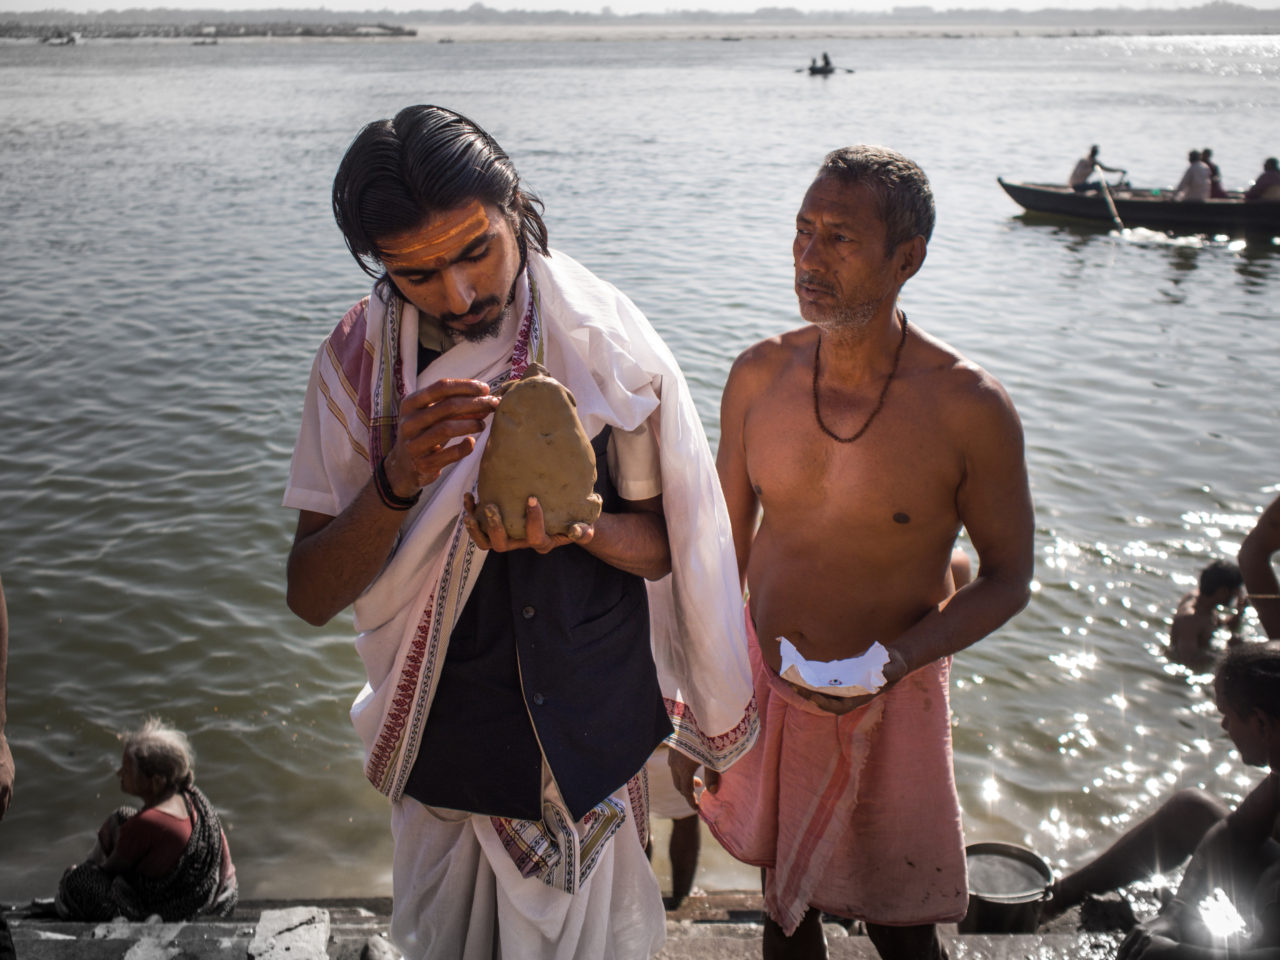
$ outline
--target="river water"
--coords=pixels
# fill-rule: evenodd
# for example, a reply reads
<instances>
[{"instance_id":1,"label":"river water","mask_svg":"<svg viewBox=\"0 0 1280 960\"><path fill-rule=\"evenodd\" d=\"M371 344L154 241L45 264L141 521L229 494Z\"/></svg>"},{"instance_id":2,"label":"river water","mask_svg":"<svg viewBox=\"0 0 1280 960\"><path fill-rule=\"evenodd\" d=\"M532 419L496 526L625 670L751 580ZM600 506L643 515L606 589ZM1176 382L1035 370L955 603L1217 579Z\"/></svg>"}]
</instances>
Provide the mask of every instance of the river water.
<instances>
[{"instance_id":1,"label":"river water","mask_svg":"<svg viewBox=\"0 0 1280 960\"><path fill-rule=\"evenodd\" d=\"M1092 142L1139 185L1176 183L1188 148L1213 146L1228 187L1245 185L1274 153L1280 37L914 37L887 38L473 43L386 42L90 43L68 48L0 45L0 567L11 615L8 734L18 763L17 799L0 827L0 900L51 894L62 867L83 855L101 818L118 803L116 731L158 712L191 733L200 783L225 816L245 896L307 896L388 893L390 845L384 801L364 780L346 710L363 677L345 615L321 630L294 620L283 604L283 567L295 517L279 505L312 351L366 284L332 223L327 192L342 151L361 124L416 101L448 104L490 128L546 203L552 242L628 292L650 316L685 368L714 446L719 392L733 356L753 341L797 324L789 250L794 211L822 153L850 142L886 143L917 159L933 179L940 213L927 264L903 293L910 317L998 375L1023 415L1037 519L1036 595L1023 615L955 660L955 760L970 839L1025 843L1060 865L1105 842L1176 786L1198 784L1235 799L1258 777L1231 752L1201 679L1166 664L1160 651L1172 606L1210 557L1231 554L1277 486L1280 248L1028 222L994 178L1061 180ZM707 889L753 888L756 874L708 848L697 883ZM850 72L817 79L795 71L825 49Z\"/></svg>"}]
</instances>

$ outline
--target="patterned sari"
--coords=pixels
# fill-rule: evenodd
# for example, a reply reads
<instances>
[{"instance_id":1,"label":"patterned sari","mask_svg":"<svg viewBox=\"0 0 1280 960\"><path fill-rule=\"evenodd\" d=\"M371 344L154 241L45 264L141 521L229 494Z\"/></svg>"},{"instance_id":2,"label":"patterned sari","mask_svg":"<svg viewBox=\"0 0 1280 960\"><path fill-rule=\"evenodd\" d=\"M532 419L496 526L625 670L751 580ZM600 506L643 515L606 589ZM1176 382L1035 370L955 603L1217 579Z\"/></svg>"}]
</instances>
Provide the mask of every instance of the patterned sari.
<instances>
[{"instance_id":1,"label":"patterned sari","mask_svg":"<svg viewBox=\"0 0 1280 960\"><path fill-rule=\"evenodd\" d=\"M188 921L205 914L229 917L239 899L233 871L223 878L224 837L218 816L203 793L193 786L181 791L192 825L191 837L173 870L161 877L148 877L134 872L112 875L88 860L68 870L60 880L56 905L63 919L102 923L120 916L132 921L143 921L156 914L165 922ZM138 813L133 807L120 807L115 814L119 825Z\"/></svg>"}]
</instances>

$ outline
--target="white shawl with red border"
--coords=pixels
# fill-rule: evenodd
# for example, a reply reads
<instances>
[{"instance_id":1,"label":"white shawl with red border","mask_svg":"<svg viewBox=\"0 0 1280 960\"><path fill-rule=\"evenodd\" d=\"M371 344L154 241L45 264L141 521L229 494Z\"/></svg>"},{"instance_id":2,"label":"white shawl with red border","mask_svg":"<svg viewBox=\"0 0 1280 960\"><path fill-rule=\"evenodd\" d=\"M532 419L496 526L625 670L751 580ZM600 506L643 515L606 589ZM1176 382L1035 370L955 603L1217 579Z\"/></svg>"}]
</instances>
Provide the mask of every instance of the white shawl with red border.
<instances>
[{"instance_id":1,"label":"white shawl with red border","mask_svg":"<svg viewBox=\"0 0 1280 960\"><path fill-rule=\"evenodd\" d=\"M685 380L668 348L630 299L562 253L545 258L533 252L501 335L478 343L460 342L416 375L417 310L395 298L389 305L375 292L351 310L316 355L284 504L337 516L369 481L372 467L391 446L400 397L443 377L467 377L498 384L520 374L534 355L573 392L586 433L593 437L605 424L631 431L649 418L657 439L673 573L648 585L654 659L675 732L669 741L713 770L725 769L752 745L757 727L731 530L708 445ZM350 713L367 752L366 774L380 791L398 800L412 766L451 632L484 560L460 524L463 494L474 489L487 429L473 454L446 470L407 515L400 540L382 572L354 603L357 644L368 678Z\"/></svg>"}]
</instances>

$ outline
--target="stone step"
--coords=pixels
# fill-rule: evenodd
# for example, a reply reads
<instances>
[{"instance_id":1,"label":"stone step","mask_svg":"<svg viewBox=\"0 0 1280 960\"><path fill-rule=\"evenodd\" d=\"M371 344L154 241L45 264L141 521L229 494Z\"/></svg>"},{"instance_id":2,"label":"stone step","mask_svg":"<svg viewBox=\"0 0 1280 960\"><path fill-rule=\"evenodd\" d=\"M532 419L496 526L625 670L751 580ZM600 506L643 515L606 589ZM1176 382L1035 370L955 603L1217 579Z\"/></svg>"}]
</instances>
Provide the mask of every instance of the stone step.
<instances>
[{"instance_id":1,"label":"stone step","mask_svg":"<svg viewBox=\"0 0 1280 960\"><path fill-rule=\"evenodd\" d=\"M1049 934L1045 935L975 935L943 936L952 960L1108 960L1115 955L1118 939L1092 935ZM758 934L754 939L709 934L705 936L670 939L654 960L760 960L761 948ZM828 960L880 960L876 950L866 936L828 937Z\"/></svg>"},{"instance_id":2,"label":"stone step","mask_svg":"<svg viewBox=\"0 0 1280 960\"><path fill-rule=\"evenodd\" d=\"M104 924L71 923L34 915L29 908L1 908L10 927L19 960L401 960L385 935L390 915L390 898L303 902L272 900L241 903L232 918L173 924L115 922ZM668 941L656 960L759 960L762 930L758 898L744 893L695 897L668 916ZM952 960L1110 960L1122 938L1120 933L1057 932L1013 935L957 934L953 926L942 929ZM830 960L879 960L867 936L835 923L824 923Z\"/></svg>"},{"instance_id":3,"label":"stone step","mask_svg":"<svg viewBox=\"0 0 1280 960\"><path fill-rule=\"evenodd\" d=\"M999 934L959 934L944 928L942 936L952 960L1108 960L1113 957L1121 939L1119 934L1081 933ZM758 923L706 923L686 921L668 921L668 942L654 960L759 960L761 949L762 926ZM830 960L879 960L878 954L868 938L860 933L849 933L841 924L823 923Z\"/></svg>"},{"instance_id":4,"label":"stone step","mask_svg":"<svg viewBox=\"0 0 1280 960\"><path fill-rule=\"evenodd\" d=\"M275 901L241 905L231 919L208 918L188 923L75 923L34 915L28 910L17 909L5 915L20 960L246 960L400 960L386 937L390 900L380 901L333 901L322 907Z\"/></svg>"}]
</instances>

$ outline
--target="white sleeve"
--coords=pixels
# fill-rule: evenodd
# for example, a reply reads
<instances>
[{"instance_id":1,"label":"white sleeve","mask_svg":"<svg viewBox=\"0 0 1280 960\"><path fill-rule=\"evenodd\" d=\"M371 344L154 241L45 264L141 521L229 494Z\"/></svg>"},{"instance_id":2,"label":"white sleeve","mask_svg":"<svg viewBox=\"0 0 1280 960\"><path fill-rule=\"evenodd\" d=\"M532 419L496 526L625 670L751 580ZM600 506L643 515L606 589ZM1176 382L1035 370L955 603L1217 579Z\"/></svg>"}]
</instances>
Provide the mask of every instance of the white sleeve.
<instances>
[{"instance_id":1,"label":"white sleeve","mask_svg":"<svg viewBox=\"0 0 1280 960\"><path fill-rule=\"evenodd\" d=\"M283 506L334 516L341 512L341 505L325 463L322 435L321 412L322 400L318 368L321 359L318 354L309 379L298 437L291 461L288 481L283 500Z\"/></svg>"},{"instance_id":2,"label":"white sleeve","mask_svg":"<svg viewBox=\"0 0 1280 960\"><path fill-rule=\"evenodd\" d=\"M624 431L614 428L611 432L607 447L608 466L615 487L622 498L631 501L639 501L656 497L662 493L662 480L657 443L651 424L647 420L632 431Z\"/></svg>"}]
</instances>

